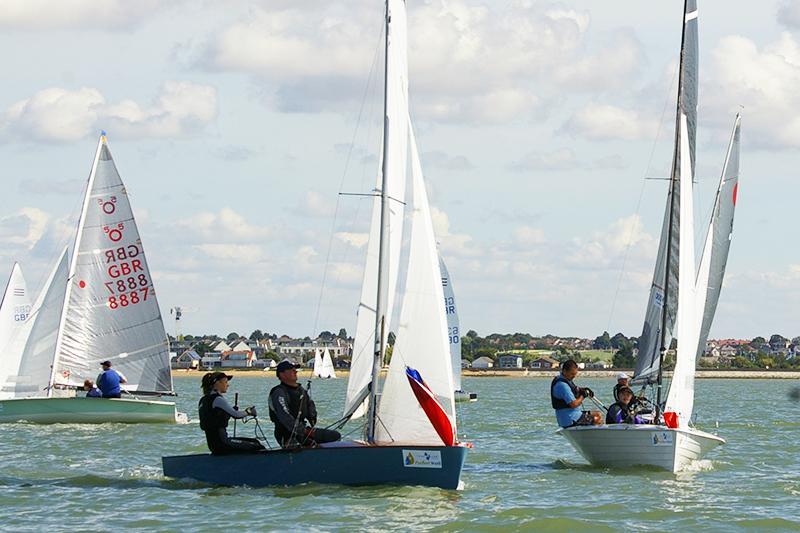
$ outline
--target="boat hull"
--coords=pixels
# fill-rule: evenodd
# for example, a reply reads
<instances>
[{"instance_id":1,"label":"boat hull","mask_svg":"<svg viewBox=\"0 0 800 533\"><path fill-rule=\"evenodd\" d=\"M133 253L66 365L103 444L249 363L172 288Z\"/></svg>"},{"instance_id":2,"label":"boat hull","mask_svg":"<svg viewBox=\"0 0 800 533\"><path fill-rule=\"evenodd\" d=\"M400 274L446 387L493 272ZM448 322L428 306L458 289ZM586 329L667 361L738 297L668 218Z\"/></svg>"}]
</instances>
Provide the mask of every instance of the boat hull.
<instances>
[{"instance_id":1,"label":"boat hull","mask_svg":"<svg viewBox=\"0 0 800 533\"><path fill-rule=\"evenodd\" d=\"M174 402L133 399L109 399L74 397L70 398L52 397L50 398L27 398L0 400L0 423L9 423L25 421L44 424L65 423L176 423L177 414Z\"/></svg>"},{"instance_id":2,"label":"boat hull","mask_svg":"<svg viewBox=\"0 0 800 533\"><path fill-rule=\"evenodd\" d=\"M595 466L619 468L630 468L645 466L676 472L685 469L688 464L703 457L709 451L717 446L725 443L723 438L691 428L674 429L662 426L622 424L595 426L577 426L558 430L585 459Z\"/></svg>"},{"instance_id":3,"label":"boat hull","mask_svg":"<svg viewBox=\"0 0 800 533\"><path fill-rule=\"evenodd\" d=\"M189 479L217 485L258 487L295 485L305 483L353 485L415 485L455 489L459 487L461 473L467 450L465 446L370 446L358 443L336 443L324 447L266 451L262 453L219 456L205 454L162 457L164 476L179 479Z\"/></svg>"},{"instance_id":4,"label":"boat hull","mask_svg":"<svg viewBox=\"0 0 800 533\"><path fill-rule=\"evenodd\" d=\"M467 402L475 402L478 400L477 393L471 393L459 390L454 392L454 401L458 403Z\"/></svg>"}]
</instances>

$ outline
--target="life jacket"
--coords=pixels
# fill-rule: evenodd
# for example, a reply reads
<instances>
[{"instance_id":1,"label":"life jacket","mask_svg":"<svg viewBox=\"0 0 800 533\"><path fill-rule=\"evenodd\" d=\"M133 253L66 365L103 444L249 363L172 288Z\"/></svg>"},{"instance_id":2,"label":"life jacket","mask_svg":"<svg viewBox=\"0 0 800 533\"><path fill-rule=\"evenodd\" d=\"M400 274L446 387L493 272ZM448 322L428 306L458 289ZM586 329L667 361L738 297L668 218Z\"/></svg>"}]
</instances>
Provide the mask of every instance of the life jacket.
<instances>
[{"instance_id":1,"label":"life jacket","mask_svg":"<svg viewBox=\"0 0 800 533\"><path fill-rule=\"evenodd\" d=\"M288 408L291 415L297 419L299 414L304 406L303 397L305 396L305 392L302 386L292 387L281 383L271 389L269 396L271 399L273 392L281 388L283 388L286 392L288 399ZM273 410L272 402L270 400L269 407L269 415L270 419L277 427L281 426L280 422ZM301 421L305 418L305 413L300 417Z\"/></svg>"},{"instance_id":2,"label":"life jacket","mask_svg":"<svg viewBox=\"0 0 800 533\"><path fill-rule=\"evenodd\" d=\"M202 397L199 402L198 407L200 423L201 429L206 432L218 432L218 430L227 428L230 417L230 415L221 409L213 407L214 400L221 395L218 391L214 391Z\"/></svg>"},{"instance_id":3,"label":"life jacket","mask_svg":"<svg viewBox=\"0 0 800 533\"><path fill-rule=\"evenodd\" d=\"M571 408L568 403L554 395L555 386L560 382L566 383L569 387L573 395L577 398L579 395L579 388L570 380L568 380L560 374L551 382L550 392L551 398L551 404L554 409L569 409Z\"/></svg>"},{"instance_id":4,"label":"life jacket","mask_svg":"<svg viewBox=\"0 0 800 533\"><path fill-rule=\"evenodd\" d=\"M113 368L103 371L99 378L97 385L101 390L104 396L115 395L119 395L121 392L121 381L120 376Z\"/></svg>"}]
</instances>

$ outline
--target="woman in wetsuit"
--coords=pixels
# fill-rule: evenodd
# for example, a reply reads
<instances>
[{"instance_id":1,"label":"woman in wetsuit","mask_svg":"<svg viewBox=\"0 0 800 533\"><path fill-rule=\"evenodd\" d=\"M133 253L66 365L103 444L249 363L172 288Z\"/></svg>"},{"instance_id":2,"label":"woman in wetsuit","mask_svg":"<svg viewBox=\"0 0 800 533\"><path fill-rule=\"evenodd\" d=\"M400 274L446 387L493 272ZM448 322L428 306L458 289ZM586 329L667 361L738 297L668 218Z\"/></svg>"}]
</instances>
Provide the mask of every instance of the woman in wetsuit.
<instances>
[{"instance_id":1,"label":"woman in wetsuit","mask_svg":"<svg viewBox=\"0 0 800 533\"><path fill-rule=\"evenodd\" d=\"M243 453L255 453L265 449L257 439L249 438L229 437L227 433L228 422L231 418L242 419L248 416L256 416L256 411L254 406L241 411L231 406L222 395L227 392L229 380L233 377L220 372L212 372L204 375L202 379L202 387L204 395L199 402L199 409L200 427L205 433L208 446L213 455L221 455Z\"/></svg>"}]
</instances>

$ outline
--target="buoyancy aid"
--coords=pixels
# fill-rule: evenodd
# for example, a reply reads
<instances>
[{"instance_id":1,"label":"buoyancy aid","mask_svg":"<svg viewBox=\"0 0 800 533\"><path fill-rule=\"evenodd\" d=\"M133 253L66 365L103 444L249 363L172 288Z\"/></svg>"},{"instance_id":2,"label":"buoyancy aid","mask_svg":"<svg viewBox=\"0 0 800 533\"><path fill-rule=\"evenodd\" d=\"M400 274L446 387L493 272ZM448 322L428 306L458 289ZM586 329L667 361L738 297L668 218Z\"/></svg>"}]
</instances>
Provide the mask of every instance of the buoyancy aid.
<instances>
[{"instance_id":1,"label":"buoyancy aid","mask_svg":"<svg viewBox=\"0 0 800 533\"><path fill-rule=\"evenodd\" d=\"M571 408L568 403L554 395L555 386L560 382L566 383L577 400L579 394L579 388L570 380L568 380L559 374L551 383L550 391L551 399L551 404L554 409L569 409Z\"/></svg>"}]
</instances>

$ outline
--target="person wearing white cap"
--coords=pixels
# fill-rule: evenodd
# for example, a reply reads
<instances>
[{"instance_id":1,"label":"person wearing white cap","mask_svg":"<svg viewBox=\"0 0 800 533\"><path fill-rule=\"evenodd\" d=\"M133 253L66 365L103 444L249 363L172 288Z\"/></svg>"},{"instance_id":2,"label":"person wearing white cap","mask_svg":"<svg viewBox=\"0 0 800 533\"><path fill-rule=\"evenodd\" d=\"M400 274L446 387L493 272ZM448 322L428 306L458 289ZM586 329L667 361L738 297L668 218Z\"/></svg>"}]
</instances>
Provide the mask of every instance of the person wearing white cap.
<instances>
[{"instance_id":1,"label":"person wearing white cap","mask_svg":"<svg viewBox=\"0 0 800 533\"><path fill-rule=\"evenodd\" d=\"M620 389L624 387L629 387L629 376L625 372L621 372L616 375L617 380L617 384L614 386L613 393L614 398L616 402L620 402L619 393Z\"/></svg>"}]
</instances>

